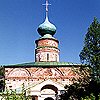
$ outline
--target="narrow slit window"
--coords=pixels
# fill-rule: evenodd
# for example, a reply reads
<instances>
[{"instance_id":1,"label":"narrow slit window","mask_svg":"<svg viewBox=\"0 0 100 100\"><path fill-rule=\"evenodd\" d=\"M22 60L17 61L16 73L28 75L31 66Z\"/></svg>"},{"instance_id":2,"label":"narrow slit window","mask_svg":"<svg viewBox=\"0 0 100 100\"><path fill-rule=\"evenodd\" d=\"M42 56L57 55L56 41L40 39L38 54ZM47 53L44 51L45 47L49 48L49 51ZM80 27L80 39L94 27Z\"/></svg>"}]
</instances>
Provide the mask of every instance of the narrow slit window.
<instances>
[{"instance_id":1,"label":"narrow slit window","mask_svg":"<svg viewBox=\"0 0 100 100\"><path fill-rule=\"evenodd\" d=\"M49 54L47 54L47 62L49 59Z\"/></svg>"},{"instance_id":2,"label":"narrow slit window","mask_svg":"<svg viewBox=\"0 0 100 100\"><path fill-rule=\"evenodd\" d=\"M57 55L55 53L55 59L57 62Z\"/></svg>"}]
</instances>

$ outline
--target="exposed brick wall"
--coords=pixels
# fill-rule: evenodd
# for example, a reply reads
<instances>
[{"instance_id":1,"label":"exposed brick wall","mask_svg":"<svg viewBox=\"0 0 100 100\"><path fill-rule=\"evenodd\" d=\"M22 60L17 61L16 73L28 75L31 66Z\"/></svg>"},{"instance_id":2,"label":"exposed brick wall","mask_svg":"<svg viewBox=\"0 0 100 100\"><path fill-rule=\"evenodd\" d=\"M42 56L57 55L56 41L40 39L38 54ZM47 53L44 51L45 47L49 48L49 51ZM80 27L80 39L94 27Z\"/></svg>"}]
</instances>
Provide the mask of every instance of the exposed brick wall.
<instances>
[{"instance_id":1,"label":"exposed brick wall","mask_svg":"<svg viewBox=\"0 0 100 100\"><path fill-rule=\"evenodd\" d=\"M22 87L23 82L25 85L26 86L30 85L28 84L32 84L34 85L39 83L48 79L50 79L54 81L64 85L67 84L72 84L71 80L69 80L76 77L77 79L78 75L75 74L72 70L72 68L67 66L68 67L50 68L35 68L37 67L33 68L6 68L4 69L8 71L6 72L5 73L5 81L8 88L9 89L15 89L19 87Z\"/></svg>"},{"instance_id":2,"label":"exposed brick wall","mask_svg":"<svg viewBox=\"0 0 100 100\"><path fill-rule=\"evenodd\" d=\"M54 61L59 62L59 52L58 45L58 41L53 39L40 39L38 41L37 39L36 45L35 56L35 60L36 62L47 61L45 62L50 61Z\"/></svg>"}]
</instances>

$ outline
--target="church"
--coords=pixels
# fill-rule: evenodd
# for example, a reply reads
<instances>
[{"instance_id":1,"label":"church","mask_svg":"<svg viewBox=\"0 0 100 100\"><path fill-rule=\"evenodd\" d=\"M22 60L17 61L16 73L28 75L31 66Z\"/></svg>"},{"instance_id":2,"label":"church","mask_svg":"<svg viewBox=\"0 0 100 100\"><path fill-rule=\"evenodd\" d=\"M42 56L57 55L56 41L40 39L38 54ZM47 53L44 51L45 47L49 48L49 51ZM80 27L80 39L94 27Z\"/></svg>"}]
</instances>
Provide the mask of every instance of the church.
<instances>
[{"instance_id":1,"label":"church","mask_svg":"<svg viewBox=\"0 0 100 100\"><path fill-rule=\"evenodd\" d=\"M72 83L71 79L79 77L78 76L72 69L73 67L77 68L82 66L81 64L77 64L65 62L60 62L59 59L60 50L59 47L59 40L57 40L54 36L54 35L56 32L56 27L49 21L48 16L48 0L46 0L46 10L45 19L43 23L39 25L37 31L41 37L35 41L36 48L35 49L35 60L34 62L30 62L18 64L12 65L5 65L5 78L6 88L10 90L16 90L16 92L20 92L22 88L23 84L24 86L26 91L26 95L30 95L32 98L32 100L55 100L57 95L61 95L61 91L65 90L64 87L67 83L67 85L73 84Z\"/></svg>"}]
</instances>

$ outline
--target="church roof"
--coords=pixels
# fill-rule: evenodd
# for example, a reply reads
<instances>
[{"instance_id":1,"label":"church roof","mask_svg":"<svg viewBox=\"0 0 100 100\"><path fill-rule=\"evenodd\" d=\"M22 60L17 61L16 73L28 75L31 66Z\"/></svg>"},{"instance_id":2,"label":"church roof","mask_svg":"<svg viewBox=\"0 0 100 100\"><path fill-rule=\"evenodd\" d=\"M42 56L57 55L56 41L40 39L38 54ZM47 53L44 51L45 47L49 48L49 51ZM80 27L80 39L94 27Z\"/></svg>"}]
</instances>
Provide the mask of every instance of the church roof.
<instances>
[{"instance_id":1,"label":"church roof","mask_svg":"<svg viewBox=\"0 0 100 100\"><path fill-rule=\"evenodd\" d=\"M72 63L68 62L32 62L28 63L17 64L11 65L4 65L4 67L73 67L74 66L75 67L84 66L86 65Z\"/></svg>"}]
</instances>

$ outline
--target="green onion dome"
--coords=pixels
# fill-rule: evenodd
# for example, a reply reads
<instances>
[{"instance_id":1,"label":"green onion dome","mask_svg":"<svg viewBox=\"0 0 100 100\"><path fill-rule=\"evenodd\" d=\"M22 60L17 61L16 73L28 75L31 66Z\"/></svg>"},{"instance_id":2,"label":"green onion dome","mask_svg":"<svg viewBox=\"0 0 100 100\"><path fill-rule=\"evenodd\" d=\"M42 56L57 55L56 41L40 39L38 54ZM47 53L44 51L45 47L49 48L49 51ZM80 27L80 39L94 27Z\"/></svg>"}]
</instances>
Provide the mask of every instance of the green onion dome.
<instances>
[{"instance_id":1,"label":"green onion dome","mask_svg":"<svg viewBox=\"0 0 100 100\"><path fill-rule=\"evenodd\" d=\"M56 32L56 28L53 24L49 22L48 18L46 17L45 21L43 22L45 23L40 24L37 30L40 35L43 36L46 34L49 34L53 36Z\"/></svg>"}]
</instances>

